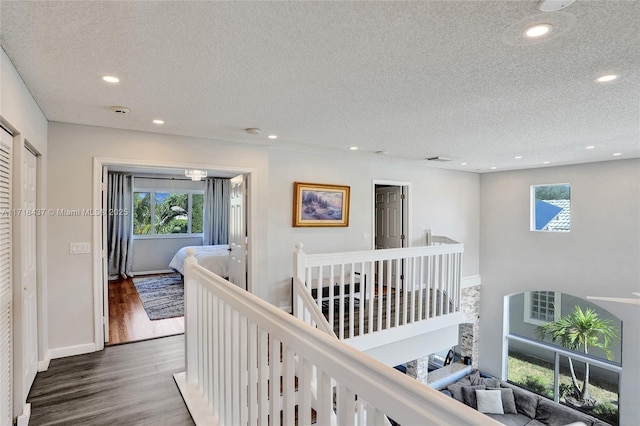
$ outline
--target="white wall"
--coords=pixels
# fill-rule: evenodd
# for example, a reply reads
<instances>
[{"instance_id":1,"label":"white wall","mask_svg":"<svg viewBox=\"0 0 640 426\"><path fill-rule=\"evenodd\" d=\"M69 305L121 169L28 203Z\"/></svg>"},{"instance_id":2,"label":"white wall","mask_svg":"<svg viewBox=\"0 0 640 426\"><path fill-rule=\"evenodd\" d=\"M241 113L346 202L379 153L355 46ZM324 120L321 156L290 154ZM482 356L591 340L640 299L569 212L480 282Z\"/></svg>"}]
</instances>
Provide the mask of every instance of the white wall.
<instances>
[{"instance_id":1,"label":"white wall","mask_svg":"<svg viewBox=\"0 0 640 426\"><path fill-rule=\"evenodd\" d=\"M255 168L258 181L257 234L253 236L253 243L258 245L258 282L255 294L278 306L290 306L290 278L292 274L292 253L296 242L302 241L310 252L341 251L370 248L373 211L373 179L390 179L412 182L413 233L410 238L413 245L424 242L424 231L429 227L438 235L447 235L466 244L464 275L478 275L479 243L479 176L474 174L431 169L421 162L396 162L364 156L302 154L250 145L233 144L193 138L57 123L51 123L49 129L50 158L49 175L49 207L69 209L91 208L92 194L92 159L96 157L202 163ZM50 221L48 240L50 259L49 265L50 311L49 325L51 346L55 348L73 347L93 342L93 305L92 264L90 255L69 255L69 242L90 242L92 237L91 217L52 217ZM293 185L294 180L351 185L351 218L350 227L329 229L295 228L291 227Z\"/></svg>"},{"instance_id":2,"label":"white wall","mask_svg":"<svg viewBox=\"0 0 640 426\"><path fill-rule=\"evenodd\" d=\"M46 208L47 200L47 120L4 51L0 49L0 122L14 133L12 182L13 186L13 208L19 208L21 204L21 182L23 178L21 171L23 156L23 147L28 144L38 155L37 208ZM13 243L14 313L14 367L16 374L14 393L14 415L22 414L24 402L20 396L23 392L22 385L22 375L17 373L22 369L21 357L22 311L22 286L19 279L22 275L21 218L16 216L13 221ZM46 248L47 216L36 217L37 235L37 290L39 315L38 320L38 360L45 359L48 347L46 328L47 318L47 277L46 272L47 252Z\"/></svg>"},{"instance_id":3,"label":"white wall","mask_svg":"<svg viewBox=\"0 0 640 426\"><path fill-rule=\"evenodd\" d=\"M292 271L292 254L296 243L303 242L306 253L317 253L372 249L374 179L410 182L411 234L408 238L411 246L424 245L426 229L432 229L435 235L445 235L465 244L463 276L479 274L479 178L477 174L457 172L431 168L423 162L395 160L365 153L346 151L342 154L312 154L273 150L269 154L269 224L268 228L269 250L269 282L273 293L271 300L279 306L290 306L290 290ZM293 185L294 181L346 185L351 187L350 223L348 228L292 228Z\"/></svg>"},{"instance_id":4,"label":"white wall","mask_svg":"<svg viewBox=\"0 0 640 426\"><path fill-rule=\"evenodd\" d=\"M640 292L640 159L633 159L569 166L484 174L480 178L481 195L480 222L480 270L483 281L480 312L480 368L494 375L501 374L502 329L503 315L501 307L504 295L539 289L558 291L584 298L589 295L633 297L631 292ZM640 335L637 330L640 319L640 308L636 305L602 302L597 303L623 320L623 367L620 392L621 424L634 424L640 416L640 407L637 403L637 397L640 393L640 368L637 355L640 351ZM529 231L529 185L560 183L571 183L571 233L542 233Z\"/></svg>"},{"instance_id":5,"label":"white wall","mask_svg":"<svg viewBox=\"0 0 640 426\"><path fill-rule=\"evenodd\" d=\"M201 246L203 242L202 237L177 237L175 238L137 239L133 240L133 256L132 271L134 275L139 274L145 274L157 272L170 271L169 264L173 257L180 248L188 246Z\"/></svg>"},{"instance_id":6,"label":"white wall","mask_svg":"<svg viewBox=\"0 0 640 426\"><path fill-rule=\"evenodd\" d=\"M60 209L92 209L92 170L94 157L102 157L164 163L192 164L198 166L241 166L255 169L258 188L258 204L263 207L268 194L266 149L256 146L228 143L202 139L59 123L49 123L49 208ZM49 252L49 335L51 348L71 348L65 354L77 347L78 352L86 351L95 339L93 323L93 267L91 254L69 255L69 242L92 242L92 217L65 217L59 216L49 218L48 246ZM259 270L266 270L266 229L262 221L258 221L256 240L259 255L256 261ZM258 295L263 296L264 289L258 289Z\"/></svg>"}]
</instances>

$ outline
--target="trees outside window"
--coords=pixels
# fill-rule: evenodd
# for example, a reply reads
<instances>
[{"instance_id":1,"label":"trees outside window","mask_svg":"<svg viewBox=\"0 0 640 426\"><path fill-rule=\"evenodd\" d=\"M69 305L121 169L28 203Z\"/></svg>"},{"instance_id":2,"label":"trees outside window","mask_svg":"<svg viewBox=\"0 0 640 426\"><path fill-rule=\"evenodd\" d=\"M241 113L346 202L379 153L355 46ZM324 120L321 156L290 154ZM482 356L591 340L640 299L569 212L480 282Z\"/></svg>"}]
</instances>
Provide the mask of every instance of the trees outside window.
<instances>
[{"instance_id":1,"label":"trees outside window","mask_svg":"<svg viewBox=\"0 0 640 426\"><path fill-rule=\"evenodd\" d=\"M171 192L152 191L148 192L134 192L133 206L134 218L134 235L159 235L182 234L197 234L202 233L203 199L203 193L181 192L183 193Z\"/></svg>"},{"instance_id":2,"label":"trees outside window","mask_svg":"<svg viewBox=\"0 0 640 426\"><path fill-rule=\"evenodd\" d=\"M597 312L589 308L583 309L576 304L574 311L553 322L539 326L538 330L542 340L548 335L553 342L557 342L569 350L582 352L588 356L590 348L600 348L609 361L613 356L610 346L613 341L619 339L619 331L612 321L600 318ZM585 362L582 385L578 381L572 359L568 357L572 383L572 388L565 389L564 398L576 405L592 406L597 402L589 396L589 364Z\"/></svg>"}]
</instances>

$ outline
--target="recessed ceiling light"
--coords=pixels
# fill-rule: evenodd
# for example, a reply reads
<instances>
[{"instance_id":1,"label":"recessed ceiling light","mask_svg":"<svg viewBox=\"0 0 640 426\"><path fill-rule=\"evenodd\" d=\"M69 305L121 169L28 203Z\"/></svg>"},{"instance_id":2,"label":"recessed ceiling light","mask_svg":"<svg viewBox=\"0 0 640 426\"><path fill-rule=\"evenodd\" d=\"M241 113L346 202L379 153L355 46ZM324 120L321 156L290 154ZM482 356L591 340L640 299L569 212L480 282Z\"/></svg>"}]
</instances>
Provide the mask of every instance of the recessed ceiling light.
<instances>
[{"instance_id":1,"label":"recessed ceiling light","mask_svg":"<svg viewBox=\"0 0 640 426\"><path fill-rule=\"evenodd\" d=\"M153 122L154 124L158 124L159 125L164 124L164 121L159 119L154 119Z\"/></svg>"},{"instance_id":2,"label":"recessed ceiling light","mask_svg":"<svg viewBox=\"0 0 640 426\"><path fill-rule=\"evenodd\" d=\"M358 150L358 147L357 146L354 146L350 147L350 150L354 150L352 151Z\"/></svg>"},{"instance_id":3,"label":"recessed ceiling light","mask_svg":"<svg viewBox=\"0 0 640 426\"><path fill-rule=\"evenodd\" d=\"M593 149L596 147L592 145L588 146L586 146L585 149L588 150Z\"/></svg>"},{"instance_id":4,"label":"recessed ceiling light","mask_svg":"<svg viewBox=\"0 0 640 426\"><path fill-rule=\"evenodd\" d=\"M103 76L103 78L102 78L105 82L114 83L119 83L120 80L117 77L113 76Z\"/></svg>"},{"instance_id":5,"label":"recessed ceiling light","mask_svg":"<svg viewBox=\"0 0 640 426\"><path fill-rule=\"evenodd\" d=\"M465 166L469 164L466 162L461 162L460 165Z\"/></svg>"},{"instance_id":6,"label":"recessed ceiling light","mask_svg":"<svg viewBox=\"0 0 640 426\"><path fill-rule=\"evenodd\" d=\"M595 80L596 82L601 83L610 82L615 80L619 77L617 75L613 74L608 74L599 77Z\"/></svg>"},{"instance_id":7,"label":"recessed ceiling light","mask_svg":"<svg viewBox=\"0 0 640 426\"><path fill-rule=\"evenodd\" d=\"M551 162L549 161L544 161L543 164L548 164Z\"/></svg>"},{"instance_id":8,"label":"recessed ceiling light","mask_svg":"<svg viewBox=\"0 0 640 426\"><path fill-rule=\"evenodd\" d=\"M525 29L524 36L528 38L536 38L541 37L547 34L552 30L552 26L549 24L537 24Z\"/></svg>"},{"instance_id":9,"label":"recessed ceiling light","mask_svg":"<svg viewBox=\"0 0 640 426\"><path fill-rule=\"evenodd\" d=\"M496 170L498 168L494 166L489 169L493 170Z\"/></svg>"},{"instance_id":10,"label":"recessed ceiling light","mask_svg":"<svg viewBox=\"0 0 640 426\"><path fill-rule=\"evenodd\" d=\"M273 135L268 135L268 139L270 139L274 140L278 138L278 136L276 135L271 134Z\"/></svg>"},{"instance_id":11,"label":"recessed ceiling light","mask_svg":"<svg viewBox=\"0 0 640 426\"><path fill-rule=\"evenodd\" d=\"M522 159L523 157L519 155L517 156L515 156L514 159Z\"/></svg>"},{"instance_id":12,"label":"recessed ceiling light","mask_svg":"<svg viewBox=\"0 0 640 426\"><path fill-rule=\"evenodd\" d=\"M623 154L619 152L616 153L614 153L613 156L620 156Z\"/></svg>"}]
</instances>

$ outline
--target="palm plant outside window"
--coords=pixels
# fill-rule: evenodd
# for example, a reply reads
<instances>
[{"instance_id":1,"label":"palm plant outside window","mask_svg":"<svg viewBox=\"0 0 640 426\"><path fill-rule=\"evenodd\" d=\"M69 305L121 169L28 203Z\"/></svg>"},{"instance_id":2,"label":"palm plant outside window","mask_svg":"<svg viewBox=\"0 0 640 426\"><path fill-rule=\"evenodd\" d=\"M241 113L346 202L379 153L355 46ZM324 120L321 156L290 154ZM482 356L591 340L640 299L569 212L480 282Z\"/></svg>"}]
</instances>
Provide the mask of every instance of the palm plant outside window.
<instances>
[{"instance_id":1,"label":"palm plant outside window","mask_svg":"<svg viewBox=\"0 0 640 426\"><path fill-rule=\"evenodd\" d=\"M183 234L201 234L203 229L203 193L195 192L177 192L148 191L144 192L134 192L133 204L134 222L134 235L160 235Z\"/></svg>"}]
</instances>

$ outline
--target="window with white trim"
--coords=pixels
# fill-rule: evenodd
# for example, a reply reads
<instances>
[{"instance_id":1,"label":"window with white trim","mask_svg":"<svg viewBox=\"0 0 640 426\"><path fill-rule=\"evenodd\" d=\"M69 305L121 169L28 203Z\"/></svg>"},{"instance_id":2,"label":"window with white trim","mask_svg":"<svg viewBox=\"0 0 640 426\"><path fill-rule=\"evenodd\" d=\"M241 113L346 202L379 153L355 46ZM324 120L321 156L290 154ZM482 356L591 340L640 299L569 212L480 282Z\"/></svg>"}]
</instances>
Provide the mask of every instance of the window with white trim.
<instances>
[{"instance_id":1,"label":"window with white trim","mask_svg":"<svg viewBox=\"0 0 640 426\"><path fill-rule=\"evenodd\" d=\"M204 191L194 190L150 190L136 189L133 195L134 235L150 237L157 236L167 236L179 234L184 235L203 234L203 205Z\"/></svg>"},{"instance_id":2,"label":"window with white trim","mask_svg":"<svg viewBox=\"0 0 640 426\"><path fill-rule=\"evenodd\" d=\"M530 230L541 232L569 232L571 221L571 193L570 184L564 182L563 184L541 185L535 185L531 186L531 209Z\"/></svg>"},{"instance_id":3,"label":"window with white trim","mask_svg":"<svg viewBox=\"0 0 640 426\"><path fill-rule=\"evenodd\" d=\"M524 322L532 324L540 325L555 321L560 315L560 303L561 293L550 291L531 291L524 293Z\"/></svg>"}]
</instances>

